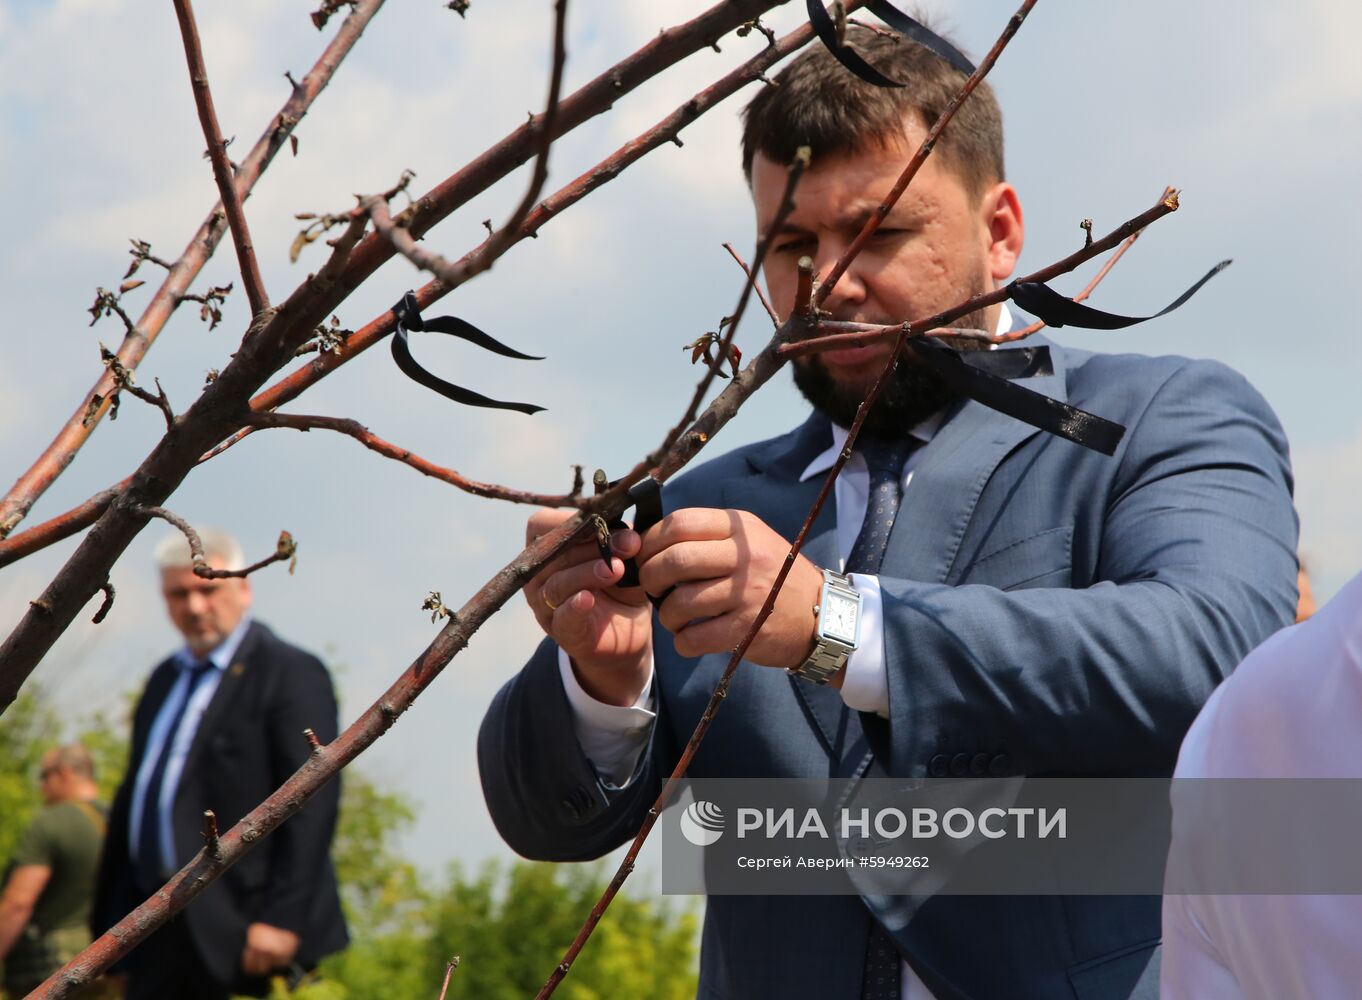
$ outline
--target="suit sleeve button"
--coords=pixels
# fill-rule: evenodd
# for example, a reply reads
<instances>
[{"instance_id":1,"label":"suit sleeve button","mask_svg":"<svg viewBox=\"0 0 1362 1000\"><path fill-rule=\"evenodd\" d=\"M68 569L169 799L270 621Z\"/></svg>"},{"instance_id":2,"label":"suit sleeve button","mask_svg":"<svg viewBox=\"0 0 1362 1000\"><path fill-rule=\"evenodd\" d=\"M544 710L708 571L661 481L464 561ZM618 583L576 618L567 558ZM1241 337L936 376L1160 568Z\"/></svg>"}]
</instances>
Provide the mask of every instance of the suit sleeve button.
<instances>
[{"instance_id":1,"label":"suit sleeve button","mask_svg":"<svg viewBox=\"0 0 1362 1000\"><path fill-rule=\"evenodd\" d=\"M969 768L969 772L972 776L979 777L985 776L988 772L990 758L988 754L978 753L971 758Z\"/></svg>"},{"instance_id":2,"label":"suit sleeve button","mask_svg":"<svg viewBox=\"0 0 1362 1000\"><path fill-rule=\"evenodd\" d=\"M970 755L963 753L958 753L952 757L950 764L950 774L954 777L964 777L968 772L970 760Z\"/></svg>"},{"instance_id":3,"label":"suit sleeve button","mask_svg":"<svg viewBox=\"0 0 1362 1000\"><path fill-rule=\"evenodd\" d=\"M929 774L933 777L945 777L949 774L950 761L946 754L937 754L930 759L929 766Z\"/></svg>"},{"instance_id":4,"label":"suit sleeve button","mask_svg":"<svg viewBox=\"0 0 1362 1000\"><path fill-rule=\"evenodd\" d=\"M1009 775L1012 769L1012 762L1010 756L1004 753L995 755L989 763L989 774L995 777L1001 777Z\"/></svg>"}]
</instances>

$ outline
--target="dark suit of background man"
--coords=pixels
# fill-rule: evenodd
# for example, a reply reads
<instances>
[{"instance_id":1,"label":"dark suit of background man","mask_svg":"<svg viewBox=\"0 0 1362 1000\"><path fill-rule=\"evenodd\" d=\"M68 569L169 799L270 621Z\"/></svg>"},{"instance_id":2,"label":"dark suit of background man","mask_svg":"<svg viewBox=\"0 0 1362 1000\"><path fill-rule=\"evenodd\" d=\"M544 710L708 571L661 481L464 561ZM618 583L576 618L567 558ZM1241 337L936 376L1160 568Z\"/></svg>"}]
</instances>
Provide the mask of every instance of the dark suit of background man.
<instances>
[{"instance_id":1,"label":"dark suit of background man","mask_svg":"<svg viewBox=\"0 0 1362 1000\"><path fill-rule=\"evenodd\" d=\"M984 775L1169 775L1182 735L1213 688L1249 649L1292 620L1296 599L1295 525L1285 439L1271 410L1241 377L1217 363L1053 349L1055 374L1028 380L1030 388L1125 424L1127 435L1109 458L960 398L906 357L823 513L690 769L694 777L830 778L876 773L903 778ZM638 590L617 590L622 560L607 569L589 544L564 554L524 589L547 641L493 701L479 736L483 791L500 832L520 854L557 861L597 857L633 836L684 746L732 650L753 620L889 346L883 342L795 361L793 376L816 412L792 433L717 458L668 485L665 519L645 535L617 532L616 554L638 557L644 589L665 597L655 616ZM699 994L729 1000L853 1000L873 996L1000 999L1156 997L1158 982L1158 897L711 896L706 907ZM852 28L851 41L903 88L874 89L844 71L820 45L802 54L747 107L743 148L760 232L775 215L797 147L813 153L787 226L774 238L764 271L777 311L790 313L801 256L825 276L893 185L911 152L965 78L925 48ZM927 316L1009 279L1024 241L1019 195L1003 178L1001 114L990 90L981 86L949 127L933 155L824 304L832 318L886 324ZM825 581L820 567L849 570L864 602L861 644L825 687L788 674L817 650L814 615ZM960 325L1006 331L1011 316L995 305ZM1234 344L1233 331L1210 327L1199 351ZM566 516L546 511L530 519L532 538Z\"/></svg>"},{"instance_id":2,"label":"dark suit of background man","mask_svg":"<svg viewBox=\"0 0 1362 1000\"><path fill-rule=\"evenodd\" d=\"M213 809L224 832L292 775L310 754L305 727L327 743L337 736L337 707L329 675L319 659L287 643L250 617L251 589L246 578L204 579L193 574L187 544L175 535L156 549L169 616L186 641L185 647L156 667L135 710L129 771L114 800L93 917L96 931L103 931L144 900L202 848L203 811ZM234 992L264 995L271 974L305 969L348 943L330 853L339 804L339 782L333 782L187 906L183 913L132 953L126 963L129 998L225 998ZM228 536L201 531L210 565L235 569L243 565L240 547Z\"/></svg>"}]
</instances>

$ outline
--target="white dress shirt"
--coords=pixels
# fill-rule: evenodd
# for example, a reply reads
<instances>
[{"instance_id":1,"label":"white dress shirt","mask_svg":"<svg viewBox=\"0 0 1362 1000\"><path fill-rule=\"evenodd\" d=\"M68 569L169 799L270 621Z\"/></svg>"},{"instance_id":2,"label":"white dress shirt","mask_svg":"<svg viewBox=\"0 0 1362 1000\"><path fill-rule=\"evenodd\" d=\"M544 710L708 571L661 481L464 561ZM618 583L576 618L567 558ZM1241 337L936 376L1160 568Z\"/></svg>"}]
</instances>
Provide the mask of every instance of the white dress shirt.
<instances>
[{"instance_id":1,"label":"white dress shirt","mask_svg":"<svg viewBox=\"0 0 1362 1000\"><path fill-rule=\"evenodd\" d=\"M250 625L247 615L228 637L206 656L213 668L193 690L192 698L174 735L160 789L158 817L159 825L158 838L162 868L167 871L179 869L181 862L175 855L172 822L173 806L186 759L202 717L219 685L223 673L232 661ZM130 807L129 834L130 857L136 862L147 787L168 736L168 731L186 697L192 681L190 669L201 660L186 645L173 656L179 673L151 726L147 744L138 768Z\"/></svg>"},{"instance_id":2,"label":"white dress shirt","mask_svg":"<svg viewBox=\"0 0 1362 1000\"><path fill-rule=\"evenodd\" d=\"M1213 694L1190 729L1180 752L1175 778L1362 778L1362 578L1359 574L1309 621L1280 631L1256 649ZM1164 897L1161 995L1167 1000L1277 1000L1281 998L1341 998L1358 996L1362 979L1362 895L1175 895ZM1201 851L1216 852L1216 842L1185 842L1193 862ZM1233 836L1227 829L1214 838Z\"/></svg>"}]
</instances>

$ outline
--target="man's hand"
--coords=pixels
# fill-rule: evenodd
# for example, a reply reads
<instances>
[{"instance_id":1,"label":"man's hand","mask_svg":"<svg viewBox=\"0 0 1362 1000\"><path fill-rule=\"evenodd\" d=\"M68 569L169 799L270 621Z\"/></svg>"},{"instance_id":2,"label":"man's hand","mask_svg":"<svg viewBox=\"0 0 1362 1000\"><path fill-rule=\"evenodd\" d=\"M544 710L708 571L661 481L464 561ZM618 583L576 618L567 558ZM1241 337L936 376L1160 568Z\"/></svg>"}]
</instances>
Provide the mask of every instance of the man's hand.
<instances>
[{"instance_id":1,"label":"man's hand","mask_svg":"<svg viewBox=\"0 0 1362 1000\"><path fill-rule=\"evenodd\" d=\"M288 930L257 922L248 925L246 943L241 962L243 972L250 977L266 976L275 971L286 968L296 956L300 942L298 935Z\"/></svg>"},{"instance_id":2,"label":"man's hand","mask_svg":"<svg viewBox=\"0 0 1362 1000\"><path fill-rule=\"evenodd\" d=\"M651 668L651 608L641 588L618 589L615 585L624 573L623 559L614 557L607 568L593 539L565 549L524 587L524 594L540 626L570 656L579 682L590 696L608 704L633 705L648 682ZM542 510L532 516L527 526L527 544L569 519L575 512L563 510ZM615 531L611 544L616 555L627 558L638 552L642 541L632 530Z\"/></svg>"},{"instance_id":3,"label":"man's hand","mask_svg":"<svg viewBox=\"0 0 1362 1000\"><path fill-rule=\"evenodd\" d=\"M735 510L688 508L671 513L645 535L639 559L641 581L649 594L667 595L659 610L659 620L674 636L676 651L685 657L732 650L750 629L788 555L791 544L753 514ZM821 571L801 555L797 558L779 594L773 610L745 656L756 664L785 668L797 666L807 658L813 646L816 621L813 610L819 601L823 579Z\"/></svg>"}]
</instances>

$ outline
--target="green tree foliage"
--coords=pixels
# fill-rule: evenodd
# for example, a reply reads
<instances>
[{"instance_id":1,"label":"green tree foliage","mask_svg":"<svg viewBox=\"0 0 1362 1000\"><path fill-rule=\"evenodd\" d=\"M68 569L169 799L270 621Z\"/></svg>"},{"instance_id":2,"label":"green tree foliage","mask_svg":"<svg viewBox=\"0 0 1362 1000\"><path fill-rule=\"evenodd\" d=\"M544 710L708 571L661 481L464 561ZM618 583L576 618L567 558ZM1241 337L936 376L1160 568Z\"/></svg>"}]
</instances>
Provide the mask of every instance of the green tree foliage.
<instances>
[{"instance_id":1,"label":"green tree foliage","mask_svg":"<svg viewBox=\"0 0 1362 1000\"><path fill-rule=\"evenodd\" d=\"M442 890L417 892L384 931L357 938L349 950L322 963L321 979L294 994L301 1000L377 1000L435 997L449 959L459 955L460 963L451 980L449 999L524 1000L533 996L559 960L608 881L608 872L600 864L571 866L517 862L507 867L490 863L471 875L455 864ZM617 898L556 994L566 1000L689 1000L696 992L696 917L691 911L623 895Z\"/></svg>"},{"instance_id":2,"label":"green tree foliage","mask_svg":"<svg viewBox=\"0 0 1362 1000\"><path fill-rule=\"evenodd\" d=\"M38 775L42 754L57 741L58 727L55 715L39 693L25 689L0 719L0 873L4 870L21 834L41 804L38 786Z\"/></svg>"}]
</instances>

